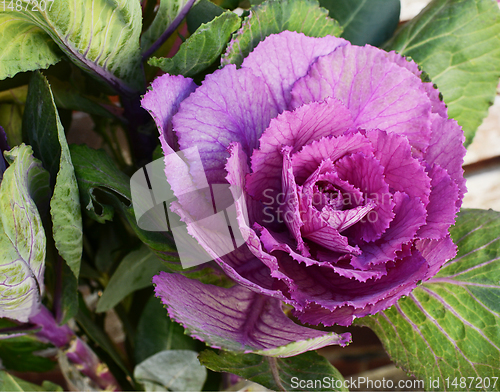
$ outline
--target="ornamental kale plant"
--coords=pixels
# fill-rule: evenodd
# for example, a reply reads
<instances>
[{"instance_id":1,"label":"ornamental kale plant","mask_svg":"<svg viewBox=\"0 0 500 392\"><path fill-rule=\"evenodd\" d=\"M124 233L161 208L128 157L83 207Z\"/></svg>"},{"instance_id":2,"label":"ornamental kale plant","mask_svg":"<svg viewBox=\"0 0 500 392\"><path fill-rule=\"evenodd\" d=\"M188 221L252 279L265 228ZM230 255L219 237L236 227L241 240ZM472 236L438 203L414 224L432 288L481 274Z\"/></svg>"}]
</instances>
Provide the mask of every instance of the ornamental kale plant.
<instances>
[{"instance_id":1,"label":"ornamental kale plant","mask_svg":"<svg viewBox=\"0 0 500 392\"><path fill-rule=\"evenodd\" d=\"M154 0L87 0L77 3L61 0L0 1L0 176L0 390L108 390L185 391L234 390L248 387L247 379L271 390L347 390L358 387L315 350L356 343L355 326L372 328L395 364L420 381L424 390L500 390L500 279L499 212L461 208L466 187L462 167L464 155L495 96L500 74L500 9L495 0L434 0L412 20L399 23L400 0L272 0L262 1ZM53 370L61 377L35 385L27 373Z\"/></svg>"},{"instance_id":2,"label":"ornamental kale plant","mask_svg":"<svg viewBox=\"0 0 500 392\"><path fill-rule=\"evenodd\" d=\"M447 110L431 83L422 83L417 65L392 52L388 53L370 46L359 47L335 37L314 38L286 31L266 38L246 57L240 68L228 65L208 76L198 89L191 80L166 74L156 80L142 102L156 119L160 129L173 129L175 135L162 134L164 153L172 152L166 140L176 136L181 150L196 144L209 183L228 183L244 190L246 202L237 201L236 209L241 216L244 208L249 210L249 222L243 221L239 228L247 242L238 251L215 259L228 276L251 291L286 302L294 307L294 315L302 322L315 325L350 325L354 318L374 314L391 306L403 295L409 294L419 282L431 279L445 262L455 256L456 249L448 233L466 189L461 166L465 153L463 132L458 124L447 116ZM153 280L171 315L182 324L192 301L190 282L177 275L164 274ZM165 172L174 193L181 194L189 179L182 170L172 170L167 164ZM196 221L200 202L178 198L183 222ZM193 228L192 235L211 252L202 235ZM172 107L187 94L174 117ZM186 298L180 298L178 285L186 287ZM173 284L173 279L181 279L182 283ZM198 289L209 292L210 286Z\"/></svg>"}]
</instances>

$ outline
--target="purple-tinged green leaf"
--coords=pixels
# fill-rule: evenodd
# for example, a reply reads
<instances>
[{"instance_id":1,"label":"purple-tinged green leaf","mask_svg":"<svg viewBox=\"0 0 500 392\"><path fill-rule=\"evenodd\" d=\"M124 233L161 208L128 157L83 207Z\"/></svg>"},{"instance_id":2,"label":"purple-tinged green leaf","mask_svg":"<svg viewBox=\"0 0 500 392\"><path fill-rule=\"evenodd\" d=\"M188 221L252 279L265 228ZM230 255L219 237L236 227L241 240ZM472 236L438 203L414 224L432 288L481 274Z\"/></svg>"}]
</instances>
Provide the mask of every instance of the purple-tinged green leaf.
<instances>
[{"instance_id":1,"label":"purple-tinged green leaf","mask_svg":"<svg viewBox=\"0 0 500 392\"><path fill-rule=\"evenodd\" d=\"M41 162L32 157L32 148L23 144L3 154L11 165L5 172L0 188L0 317L6 317L24 322L28 321L29 317L37 313L41 303L41 297L44 289L43 276L45 266L46 238L40 214L35 203L39 201L38 207L47 199L49 193L48 174L43 168Z\"/></svg>"},{"instance_id":2,"label":"purple-tinged green leaf","mask_svg":"<svg viewBox=\"0 0 500 392\"><path fill-rule=\"evenodd\" d=\"M234 64L241 65L245 57L266 37L272 34L276 34L286 30L299 32L312 37L324 37L327 35L338 36L342 33L342 29L336 21L328 17L328 11L319 7L318 0L287 0L281 1L273 0L269 0L264 3L251 9L250 14L244 21L241 29L235 35L228 48L223 60L223 64Z\"/></svg>"},{"instance_id":3,"label":"purple-tinged green leaf","mask_svg":"<svg viewBox=\"0 0 500 392\"><path fill-rule=\"evenodd\" d=\"M217 353L210 350L205 350L199 355L200 362L213 371L231 373L262 385L267 388L274 391L290 391L303 390L326 391L349 391L339 371L328 362L325 358L314 352L309 352L287 358L278 358L262 356L254 354L245 354L223 351Z\"/></svg>"},{"instance_id":4,"label":"purple-tinged green leaf","mask_svg":"<svg viewBox=\"0 0 500 392\"><path fill-rule=\"evenodd\" d=\"M440 380L439 390L495 390L500 386L495 378L499 376L500 360L500 213L490 210L465 210L459 213L455 226L451 228L450 233L459 250L456 257L444 265L438 273L415 289L408 297L401 299L390 308L376 315L360 319L357 323L371 327L377 334L394 361L406 371L424 380ZM432 263L432 255L426 254L426 249L434 248L438 253L440 248L423 244L423 256ZM466 386L460 384L461 377L466 377ZM427 390L432 387L426 382ZM453 385L455 377L459 382Z\"/></svg>"},{"instance_id":5,"label":"purple-tinged green leaf","mask_svg":"<svg viewBox=\"0 0 500 392\"><path fill-rule=\"evenodd\" d=\"M50 55L50 47L54 51L52 42L42 42L53 40L60 49L79 67L107 83L121 93L130 94L142 90L144 83L140 57L139 37L141 30L141 10L139 1L117 0L87 0L79 2L55 1L32 2L28 7L24 2L20 10L16 8L12 11L7 8L0 11L4 27L6 23L15 24L26 31L30 30L38 33L36 49L35 58L39 53L42 61L39 67L31 61L29 66L8 72L12 77L16 72L45 67L56 62L59 57L55 54ZM35 42L30 50L35 50Z\"/></svg>"},{"instance_id":6,"label":"purple-tinged green leaf","mask_svg":"<svg viewBox=\"0 0 500 392\"><path fill-rule=\"evenodd\" d=\"M252 352L258 354L275 357L288 357L333 344L347 345L350 341L350 334L339 335L307 328L296 324L283 313L281 301L262 295L240 286L225 288L204 284L177 274L162 273L153 278L156 293L167 307L170 317L184 326L191 335L213 347L248 353Z\"/></svg>"}]
</instances>

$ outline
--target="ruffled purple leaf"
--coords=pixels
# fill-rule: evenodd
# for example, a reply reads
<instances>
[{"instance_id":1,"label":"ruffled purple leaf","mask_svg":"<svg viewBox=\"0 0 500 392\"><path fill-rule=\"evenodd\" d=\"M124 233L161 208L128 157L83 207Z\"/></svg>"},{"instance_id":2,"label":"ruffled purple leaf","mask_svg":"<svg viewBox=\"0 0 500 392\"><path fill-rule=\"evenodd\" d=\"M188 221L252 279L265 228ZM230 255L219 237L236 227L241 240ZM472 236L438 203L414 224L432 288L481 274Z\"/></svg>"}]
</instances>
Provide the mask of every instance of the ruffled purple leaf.
<instances>
[{"instance_id":1,"label":"ruffled purple leaf","mask_svg":"<svg viewBox=\"0 0 500 392\"><path fill-rule=\"evenodd\" d=\"M292 146L291 153L295 153L305 145L327 136L339 135L353 124L349 112L339 101L330 98L324 102L306 105L291 112L285 112L273 119L260 140L260 148L252 154L252 172L247 181L247 187L249 194L262 201L269 198L273 199L273 204L276 200L276 193L281 190L280 179L281 181L282 159L281 150L283 146Z\"/></svg>"},{"instance_id":2,"label":"ruffled purple leaf","mask_svg":"<svg viewBox=\"0 0 500 392\"><path fill-rule=\"evenodd\" d=\"M427 212L426 224L418 231L417 235L421 238L439 239L447 236L449 227L454 224L456 215L456 208L455 201L458 200L458 186L451 178L449 174L442 168L438 165L434 165L429 174L431 181L431 187L432 191L430 196L429 203L426 208Z\"/></svg>"},{"instance_id":3,"label":"ruffled purple leaf","mask_svg":"<svg viewBox=\"0 0 500 392\"><path fill-rule=\"evenodd\" d=\"M411 255L395 261L394 266L389 269L386 275L378 279L371 279L364 282L337 276L325 268L309 267L296 271L298 277L295 281L300 285L300 290L292 295L306 299L311 303L302 310L297 310L293 313L303 322L316 325L320 323L326 326L337 324L344 325L350 325L355 318L362 317L369 314L374 314L394 304L403 295L408 295L425 276L428 266L427 262L421 254L415 250Z\"/></svg>"},{"instance_id":4,"label":"ruffled purple leaf","mask_svg":"<svg viewBox=\"0 0 500 392\"><path fill-rule=\"evenodd\" d=\"M333 162L347 155L360 152L370 156L373 152L373 147L370 141L361 133L350 133L336 137L324 137L304 146L300 151L293 155L292 160L293 170L297 180L301 184L313 173L324 160L328 159Z\"/></svg>"},{"instance_id":5,"label":"ruffled purple leaf","mask_svg":"<svg viewBox=\"0 0 500 392\"><path fill-rule=\"evenodd\" d=\"M306 76L296 82L292 90L292 106L297 107L310 102L321 101L328 97L336 98L349 108L353 119L354 126L365 129L378 129L390 132L396 132L407 137L413 147L423 151L428 146L430 133L430 124L431 104L420 79L408 70L390 61L387 57L387 53L369 46L363 47L345 46L326 56L320 58L314 63Z\"/></svg>"},{"instance_id":6,"label":"ruffled purple leaf","mask_svg":"<svg viewBox=\"0 0 500 392\"><path fill-rule=\"evenodd\" d=\"M153 278L156 294L166 306L170 317L183 325L192 336L203 341L213 347L245 352L254 352L269 356L285 357L297 355L303 352L317 349L332 344L347 345L350 340L350 334L339 335L310 329L296 324L286 317L282 310L280 301L256 293L237 285L228 289L204 284L176 274L161 273Z\"/></svg>"},{"instance_id":7,"label":"ruffled purple leaf","mask_svg":"<svg viewBox=\"0 0 500 392\"><path fill-rule=\"evenodd\" d=\"M462 165L466 150L463 144L465 140L464 134L461 128L455 120L443 118L435 114L432 117L432 132L428 148L423 157L425 162L430 166L437 164L447 171L447 172L457 185L459 190L459 196L455 203L457 210L460 208L463 197L466 191L466 182L463 176L463 170Z\"/></svg>"},{"instance_id":8,"label":"ruffled purple leaf","mask_svg":"<svg viewBox=\"0 0 500 392\"><path fill-rule=\"evenodd\" d=\"M396 252L401 251L404 244L412 240L415 236L419 228L424 225L426 216L425 209L421 201L417 198L411 198L403 193L397 192L393 195L395 204L394 211L395 217L390 223L389 227L382 238L374 242L371 242L360 245L361 251L361 255L355 257L351 260L351 264L356 268L366 270L370 268L369 266L384 263L393 260L396 256Z\"/></svg>"},{"instance_id":9,"label":"ruffled purple leaf","mask_svg":"<svg viewBox=\"0 0 500 392\"><path fill-rule=\"evenodd\" d=\"M178 110L180 103L196 89L196 86L192 79L181 76L177 76L166 74L153 81L148 92L141 101L141 105L148 111L154 119L160 133L160 138L166 142L170 147L175 149L176 145L176 138L172 129L172 117Z\"/></svg>"},{"instance_id":10,"label":"ruffled purple leaf","mask_svg":"<svg viewBox=\"0 0 500 392\"><path fill-rule=\"evenodd\" d=\"M411 197L419 197L423 204L427 205L430 192L430 180L426 173L423 165L411 155L411 146L405 137L395 133L388 133L381 131L375 130L367 133L367 137L374 146L374 155L384 168L384 178L391 190L391 192L398 191L406 193Z\"/></svg>"},{"instance_id":11,"label":"ruffled purple leaf","mask_svg":"<svg viewBox=\"0 0 500 392\"><path fill-rule=\"evenodd\" d=\"M357 153L344 157L335 164L336 172L340 178L360 190L364 196L364 205L371 199L376 205L370 213L372 217L368 217L363 223L350 229L352 237L357 239L361 238L365 241L373 241L379 238L386 230L394 217L394 203L392 195L389 191L389 186L384 180L384 169L380 162L373 157L366 156L362 153Z\"/></svg>"},{"instance_id":12,"label":"ruffled purple leaf","mask_svg":"<svg viewBox=\"0 0 500 392\"><path fill-rule=\"evenodd\" d=\"M235 66L229 65L224 68L208 75L200 87L181 103L180 110L173 118L173 124L179 139L179 145L181 150L196 146L202 159L205 172L209 183L223 182L226 175L224 167L229 156L227 149L231 143L238 142L249 157L258 144L259 139L271 120L277 113L275 108L270 99L262 80L247 70L236 70Z\"/></svg>"},{"instance_id":13,"label":"ruffled purple leaf","mask_svg":"<svg viewBox=\"0 0 500 392\"><path fill-rule=\"evenodd\" d=\"M332 36L328 36L321 38L308 37L303 34L289 31L285 31L279 34L269 36L254 49L243 62L242 67L250 70L263 81L271 97L276 109L280 114L284 109L289 109L291 88L296 81L307 73L311 64L319 57L326 55L343 46L350 45L348 41Z\"/></svg>"}]
</instances>

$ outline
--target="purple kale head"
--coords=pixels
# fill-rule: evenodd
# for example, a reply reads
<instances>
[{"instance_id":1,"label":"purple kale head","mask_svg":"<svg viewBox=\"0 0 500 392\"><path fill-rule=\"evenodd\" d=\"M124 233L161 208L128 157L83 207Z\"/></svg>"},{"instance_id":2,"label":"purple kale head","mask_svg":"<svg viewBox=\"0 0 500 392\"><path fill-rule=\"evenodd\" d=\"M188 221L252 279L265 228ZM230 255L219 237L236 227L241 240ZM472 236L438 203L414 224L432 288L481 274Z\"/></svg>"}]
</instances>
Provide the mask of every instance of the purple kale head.
<instances>
[{"instance_id":1,"label":"purple kale head","mask_svg":"<svg viewBox=\"0 0 500 392\"><path fill-rule=\"evenodd\" d=\"M302 323L350 325L355 318L372 314L389 307L423 281L433 276L445 262L455 255L456 249L448 233L463 198L465 186L461 164L465 153L463 132L456 122L447 116L447 110L434 85L422 81L418 65L393 52L389 53L370 46L359 47L337 37L313 38L287 31L267 38L246 58L240 68L228 65L212 74L198 88L188 77L164 75L156 80L142 102L158 123L165 152L197 146L208 182L212 184L227 183L244 190L244 203L237 201L239 229L247 242L236 251L215 260L228 276L250 291L286 302L294 308L293 313ZM181 192L190 178L167 167L166 174L174 192ZM249 219L242 219L244 209Z\"/></svg>"}]
</instances>

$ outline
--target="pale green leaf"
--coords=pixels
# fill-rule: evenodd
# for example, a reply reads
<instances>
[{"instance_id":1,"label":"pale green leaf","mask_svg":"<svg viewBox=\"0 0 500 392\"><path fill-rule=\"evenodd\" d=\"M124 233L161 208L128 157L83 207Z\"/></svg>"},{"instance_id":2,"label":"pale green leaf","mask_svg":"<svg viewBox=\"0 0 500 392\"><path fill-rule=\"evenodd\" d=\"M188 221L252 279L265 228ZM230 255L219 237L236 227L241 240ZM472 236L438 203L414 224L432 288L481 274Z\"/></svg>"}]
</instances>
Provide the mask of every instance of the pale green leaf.
<instances>
[{"instance_id":1,"label":"pale green leaf","mask_svg":"<svg viewBox=\"0 0 500 392\"><path fill-rule=\"evenodd\" d=\"M328 11L323 8L320 8L317 0L270 0L251 9L251 14L244 20L242 28L234 35L233 39L230 43L226 52L223 56L223 65L232 64L241 65L244 59L258 44L261 41L271 34L276 34L286 30L301 32L308 36L315 37L323 37L327 35L339 36L342 32L341 26L334 20L328 17Z\"/></svg>"},{"instance_id":2,"label":"pale green leaf","mask_svg":"<svg viewBox=\"0 0 500 392\"><path fill-rule=\"evenodd\" d=\"M182 75L187 77L191 77L209 67L220 55L226 46L233 32L239 28L241 23L240 18L232 12L228 11L209 22L201 26L196 31L187 41L182 44L177 54L172 58L151 58L148 64L159 67L164 71L172 75Z\"/></svg>"},{"instance_id":3,"label":"pale green leaf","mask_svg":"<svg viewBox=\"0 0 500 392\"><path fill-rule=\"evenodd\" d=\"M493 0L433 0L420 14L401 28L393 39L384 48L388 50L395 50L404 55L413 58L430 77L439 89L448 107L448 114L463 127L469 145L477 128L481 123L494 99L500 75L500 12L497 2Z\"/></svg>"},{"instance_id":4,"label":"pale green leaf","mask_svg":"<svg viewBox=\"0 0 500 392\"><path fill-rule=\"evenodd\" d=\"M129 253L120 263L117 269L111 278L97 304L97 312L103 312L112 308L128 295L135 291L152 285L151 281L153 276L159 272L166 269L156 255L143 244L140 249Z\"/></svg>"},{"instance_id":5,"label":"pale green leaf","mask_svg":"<svg viewBox=\"0 0 500 392\"><path fill-rule=\"evenodd\" d=\"M5 171L0 187L0 317L6 317L24 322L28 321L29 317L37 313L41 302L41 297L43 290L43 277L46 249L46 238L40 215L35 202L47 198L49 191L48 174L43 168L41 162L32 157L32 148L23 144L4 154L11 166Z\"/></svg>"},{"instance_id":6,"label":"pale green leaf","mask_svg":"<svg viewBox=\"0 0 500 392\"><path fill-rule=\"evenodd\" d=\"M88 0L71 2L65 1L39 1L34 6L30 0L20 0L22 10L0 9L0 15L6 24L23 22L34 31L43 30L46 34L41 34L39 40L51 38L59 47L76 65L107 82L120 92L132 94L136 91L140 91L144 86L143 74L140 70L141 58L139 44L139 38L141 31L141 9L139 0ZM41 49L45 48L40 44Z\"/></svg>"},{"instance_id":7,"label":"pale green leaf","mask_svg":"<svg viewBox=\"0 0 500 392\"><path fill-rule=\"evenodd\" d=\"M498 390L500 383L499 377L500 359L500 213L490 210L464 210L459 214L455 226L450 230L452 238L459 248L456 258L445 264L437 275L419 286L408 296L389 309L376 315L360 319L359 323L369 326L375 331L396 364L424 381L428 390L434 389L427 381L440 379L438 390L450 391L487 390ZM493 387L494 377L498 377L496 387ZM460 383L462 376L467 384ZM456 377L459 383L451 384ZM490 385L483 384L489 378Z\"/></svg>"},{"instance_id":8,"label":"pale green leaf","mask_svg":"<svg viewBox=\"0 0 500 392\"><path fill-rule=\"evenodd\" d=\"M294 357L282 358L267 357L254 354L244 354L227 351L221 351L217 353L211 350L205 350L199 355L200 362L213 371L231 373L262 385L274 391L348 391L343 378L339 371L334 367L323 357L314 352L307 352Z\"/></svg>"},{"instance_id":9,"label":"pale green leaf","mask_svg":"<svg viewBox=\"0 0 500 392\"><path fill-rule=\"evenodd\" d=\"M136 381L144 385L146 391L188 391L192 392L201 391L206 378L207 373L206 368L201 365L197 357L198 353L194 351L184 350L170 350L166 351L162 351L150 357L135 367L134 372L134 377Z\"/></svg>"},{"instance_id":10,"label":"pale green leaf","mask_svg":"<svg viewBox=\"0 0 500 392\"><path fill-rule=\"evenodd\" d=\"M34 25L19 14L2 12L4 4L0 2L0 49L0 80L11 77L20 72L29 71L39 69L45 69L59 61L61 57L61 53L57 46L49 36L40 28ZM4 3L7 6L8 2Z\"/></svg>"}]
</instances>

